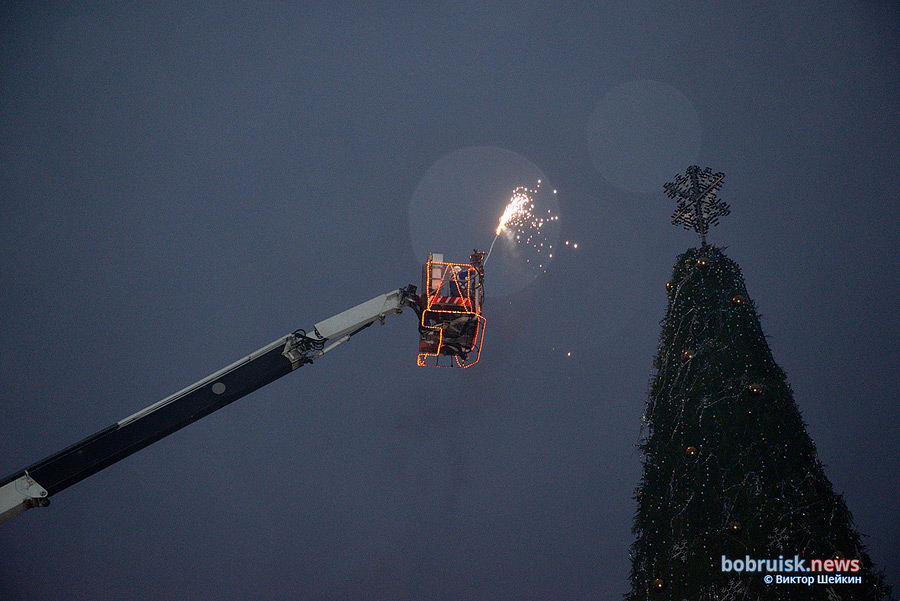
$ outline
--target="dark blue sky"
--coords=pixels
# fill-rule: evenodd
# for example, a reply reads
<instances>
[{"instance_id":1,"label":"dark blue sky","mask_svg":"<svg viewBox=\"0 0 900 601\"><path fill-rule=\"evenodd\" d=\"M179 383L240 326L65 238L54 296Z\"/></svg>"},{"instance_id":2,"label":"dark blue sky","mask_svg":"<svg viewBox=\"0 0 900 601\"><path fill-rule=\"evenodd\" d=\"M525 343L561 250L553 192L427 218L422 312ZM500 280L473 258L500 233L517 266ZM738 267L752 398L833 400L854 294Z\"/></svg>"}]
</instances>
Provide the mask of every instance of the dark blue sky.
<instances>
[{"instance_id":1,"label":"dark blue sky","mask_svg":"<svg viewBox=\"0 0 900 601\"><path fill-rule=\"evenodd\" d=\"M412 315L397 317L320 360L56 496L50 509L28 512L0 527L0 596L4 599L614 599L627 590L634 488L640 475L639 429L672 263L697 238L667 224L673 206L661 190L667 178L693 161L728 174L721 195L733 211L709 237L741 265L776 359L785 370L836 491L843 492L875 560L896 584L900 570L897 469L900 249L900 11L892 2L718 3L551 3L518 2L364 6L186 3L4 3L0 9L0 308L0 473L11 473L185 386L281 335L420 278L415 246L437 240L408 218L411 203L430 169L452 153L478 146L521 156L531 167L508 177L532 177L534 166L558 189L561 238L579 241L579 251L561 254L542 277L503 296L488 291L485 351L479 365L465 372L416 369L417 333ZM472 215L498 199L476 197L449 172L443 220L473 225L461 248L486 247L493 232ZM485 177L508 178L499 159Z\"/></svg>"}]
</instances>

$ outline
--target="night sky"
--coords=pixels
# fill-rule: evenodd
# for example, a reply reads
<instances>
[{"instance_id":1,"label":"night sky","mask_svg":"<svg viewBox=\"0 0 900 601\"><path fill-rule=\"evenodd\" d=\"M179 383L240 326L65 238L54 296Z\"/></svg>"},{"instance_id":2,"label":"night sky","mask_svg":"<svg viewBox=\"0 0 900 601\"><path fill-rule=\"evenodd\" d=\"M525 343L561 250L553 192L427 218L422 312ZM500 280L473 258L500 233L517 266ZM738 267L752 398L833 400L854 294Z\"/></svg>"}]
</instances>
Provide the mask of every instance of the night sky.
<instances>
[{"instance_id":1,"label":"night sky","mask_svg":"<svg viewBox=\"0 0 900 601\"><path fill-rule=\"evenodd\" d=\"M717 3L517 2L315 5L187 3L2 3L0 16L0 475L12 473L211 373L265 344L384 292L419 281L424 252L445 252L460 260L489 244L508 192L539 177L558 191L558 240L580 243L551 260L545 273L514 276L507 246L488 264L485 349L479 365L467 371L416 368L418 337L411 310L365 332L333 353L59 494L48 509L31 510L0 527L1 599L617 599L628 589L630 530L641 467L636 445L674 257L699 239L668 224L673 207L661 185L692 163L727 173L720 196L733 210L709 236L741 265L776 359L785 370L833 487L844 494L875 563L900 583L897 457L900 269L900 10L894 2Z\"/></svg>"}]
</instances>

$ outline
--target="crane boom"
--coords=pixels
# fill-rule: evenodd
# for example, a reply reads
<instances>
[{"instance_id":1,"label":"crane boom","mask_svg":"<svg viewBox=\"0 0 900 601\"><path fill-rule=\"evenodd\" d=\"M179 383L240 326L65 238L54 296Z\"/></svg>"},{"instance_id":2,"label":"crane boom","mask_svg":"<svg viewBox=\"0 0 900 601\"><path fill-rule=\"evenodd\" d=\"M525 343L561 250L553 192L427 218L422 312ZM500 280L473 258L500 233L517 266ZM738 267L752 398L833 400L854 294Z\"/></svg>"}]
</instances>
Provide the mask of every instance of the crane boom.
<instances>
[{"instance_id":1,"label":"crane boom","mask_svg":"<svg viewBox=\"0 0 900 601\"><path fill-rule=\"evenodd\" d=\"M297 329L199 381L0 481L0 523L30 508L49 505L49 498L72 485L287 374L325 354L360 331L391 314L401 313L404 306L417 307L416 287L411 285L379 296L316 324L310 333Z\"/></svg>"}]
</instances>

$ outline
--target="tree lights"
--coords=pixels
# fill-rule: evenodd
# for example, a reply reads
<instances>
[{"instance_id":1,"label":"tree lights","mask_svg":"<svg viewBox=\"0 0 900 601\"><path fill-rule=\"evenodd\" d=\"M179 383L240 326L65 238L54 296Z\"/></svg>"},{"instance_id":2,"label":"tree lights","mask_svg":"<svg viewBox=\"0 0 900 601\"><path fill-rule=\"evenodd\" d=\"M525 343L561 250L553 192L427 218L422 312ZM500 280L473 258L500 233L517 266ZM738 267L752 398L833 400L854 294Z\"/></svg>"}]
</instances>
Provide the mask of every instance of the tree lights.
<instances>
[{"instance_id":1,"label":"tree lights","mask_svg":"<svg viewBox=\"0 0 900 601\"><path fill-rule=\"evenodd\" d=\"M667 288L669 298L642 427L643 476L635 495L638 506L634 524L636 540L632 548L631 590L626 596L627 601L655 599L692 600L785 599L807 601L821 598L887 600L889 589L867 555L843 499L835 493L819 461L784 374L774 360L738 266L714 246L703 246L680 255ZM781 554L824 559L846 554L847 559L861 559L863 584L826 591L817 587L763 587L760 576L722 572L721 557L777 557Z\"/></svg>"}]
</instances>

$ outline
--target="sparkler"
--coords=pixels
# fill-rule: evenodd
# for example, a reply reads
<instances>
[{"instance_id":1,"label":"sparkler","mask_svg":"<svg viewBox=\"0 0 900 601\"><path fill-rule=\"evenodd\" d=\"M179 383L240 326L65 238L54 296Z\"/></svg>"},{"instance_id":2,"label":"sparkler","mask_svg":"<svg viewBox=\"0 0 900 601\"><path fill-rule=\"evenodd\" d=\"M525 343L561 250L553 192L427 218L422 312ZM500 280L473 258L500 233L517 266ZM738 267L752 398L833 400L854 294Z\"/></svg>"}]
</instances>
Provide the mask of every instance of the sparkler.
<instances>
[{"instance_id":1,"label":"sparkler","mask_svg":"<svg viewBox=\"0 0 900 601\"><path fill-rule=\"evenodd\" d=\"M546 251L552 259L552 246L541 232L541 227L550 222L558 220L558 216L552 214L549 208L546 215L542 216L535 215L535 198L541 186L541 180L538 180L536 188L532 189L522 186L515 188L501 216L492 242L484 262L486 265L497 239L504 230L515 232L516 243L523 243L531 245L539 253ZM539 268L543 268L542 262Z\"/></svg>"},{"instance_id":2,"label":"sparkler","mask_svg":"<svg viewBox=\"0 0 900 601\"><path fill-rule=\"evenodd\" d=\"M514 219L521 219L529 215L528 206L533 207L532 199L528 194L528 190L523 187L518 187L515 190L499 221L495 234L499 235L504 228Z\"/></svg>"}]
</instances>

